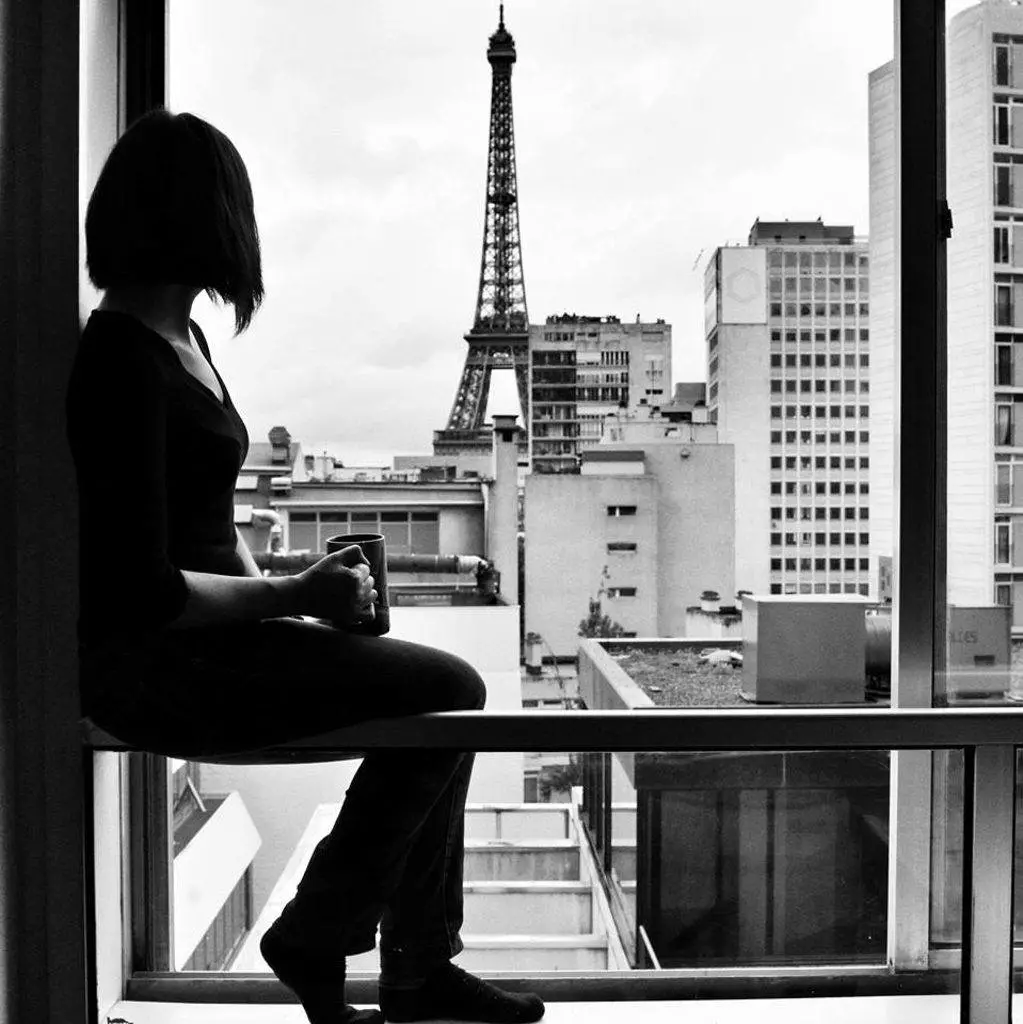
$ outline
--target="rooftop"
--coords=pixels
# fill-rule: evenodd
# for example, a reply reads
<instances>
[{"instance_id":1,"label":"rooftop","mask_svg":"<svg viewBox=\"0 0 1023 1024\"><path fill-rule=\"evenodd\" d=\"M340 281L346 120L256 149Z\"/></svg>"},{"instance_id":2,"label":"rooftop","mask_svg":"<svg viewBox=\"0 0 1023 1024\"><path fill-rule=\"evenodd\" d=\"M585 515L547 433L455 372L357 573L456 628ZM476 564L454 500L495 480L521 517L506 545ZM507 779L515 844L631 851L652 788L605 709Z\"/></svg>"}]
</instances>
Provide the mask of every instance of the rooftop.
<instances>
[{"instance_id":1,"label":"rooftop","mask_svg":"<svg viewBox=\"0 0 1023 1024\"><path fill-rule=\"evenodd\" d=\"M621 640L605 646L608 654L656 707L723 708L764 708L765 703L746 699L741 693L743 678L743 665L728 663L727 654L742 653L742 641L724 638L719 640L711 639L701 642L623 644ZM863 703L887 703L887 692L877 681L864 676ZM707 660L706 656L712 652L721 652Z\"/></svg>"},{"instance_id":2,"label":"rooftop","mask_svg":"<svg viewBox=\"0 0 1023 1024\"><path fill-rule=\"evenodd\" d=\"M628 647L611 655L656 705L667 707L727 707L750 706L740 695L742 668L724 664L700 664L700 651L680 649L653 649L646 647Z\"/></svg>"},{"instance_id":3,"label":"rooftop","mask_svg":"<svg viewBox=\"0 0 1023 1024\"><path fill-rule=\"evenodd\" d=\"M757 217L750 231L749 242L750 246L767 244L771 242L806 243L853 244L856 239L853 225L826 225L820 217L815 221L762 221Z\"/></svg>"}]
</instances>

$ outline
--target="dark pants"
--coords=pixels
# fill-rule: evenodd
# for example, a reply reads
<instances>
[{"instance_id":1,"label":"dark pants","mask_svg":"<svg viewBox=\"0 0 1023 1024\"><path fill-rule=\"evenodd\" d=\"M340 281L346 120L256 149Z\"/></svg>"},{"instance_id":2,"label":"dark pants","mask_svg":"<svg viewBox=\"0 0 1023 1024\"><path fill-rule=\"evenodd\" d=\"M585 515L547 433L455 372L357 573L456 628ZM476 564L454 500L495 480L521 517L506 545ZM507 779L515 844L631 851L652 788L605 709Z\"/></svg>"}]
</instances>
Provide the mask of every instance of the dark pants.
<instances>
[{"instance_id":1,"label":"dark pants","mask_svg":"<svg viewBox=\"0 0 1023 1024\"><path fill-rule=\"evenodd\" d=\"M184 758L252 750L370 719L436 711L483 708L486 690L478 673L464 660L433 648L382 637L360 636L292 618L232 626L167 632L141 646L83 659L83 709L98 725L138 748ZM295 895L280 918L284 934L326 962L371 949L380 924L382 980L399 983L421 978L430 968L460 952L465 803L474 754L442 750L370 751L357 771L333 829L317 846Z\"/></svg>"}]
</instances>

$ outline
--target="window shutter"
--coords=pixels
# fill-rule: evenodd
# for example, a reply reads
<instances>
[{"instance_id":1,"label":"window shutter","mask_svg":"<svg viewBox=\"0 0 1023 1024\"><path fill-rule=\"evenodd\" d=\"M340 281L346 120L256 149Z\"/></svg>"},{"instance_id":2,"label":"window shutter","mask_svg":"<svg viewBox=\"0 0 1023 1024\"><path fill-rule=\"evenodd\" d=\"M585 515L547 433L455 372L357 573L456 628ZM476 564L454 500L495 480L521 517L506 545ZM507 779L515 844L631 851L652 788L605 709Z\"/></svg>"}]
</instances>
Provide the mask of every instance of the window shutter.
<instances>
[{"instance_id":1,"label":"window shutter","mask_svg":"<svg viewBox=\"0 0 1023 1024\"><path fill-rule=\"evenodd\" d=\"M1023 88L1023 45L1013 44L1011 48L1012 52L1011 78L1012 88Z\"/></svg>"},{"instance_id":2,"label":"window shutter","mask_svg":"<svg viewBox=\"0 0 1023 1024\"><path fill-rule=\"evenodd\" d=\"M1013 282L1013 298L1012 321L1013 326L1023 326L1023 282Z\"/></svg>"},{"instance_id":3,"label":"window shutter","mask_svg":"<svg viewBox=\"0 0 1023 1024\"><path fill-rule=\"evenodd\" d=\"M1012 164L1012 192L1010 198L1010 205L1023 204L1023 164Z\"/></svg>"},{"instance_id":4,"label":"window shutter","mask_svg":"<svg viewBox=\"0 0 1023 1024\"><path fill-rule=\"evenodd\" d=\"M1012 228L1012 261L1014 266L1023 266L1023 224L1014 224Z\"/></svg>"},{"instance_id":5,"label":"window shutter","mask_svg":"<svg viewBox=\"0 0 1023 1024\"><path fill-rule=\"evenodd\" d=\"M1011 386L1018 386L1023 380L1023 343L1019 342L1013 344L1012 349Z\"/></svg>"},{"instance_id":6,"label":"window shutter","mask_svg":"<svg viewBox=\"0 0 1023 1024\"><path fill-rule=\"evenodd\" d=\"M1023 504L1023 463L1016 463L1012 465L1012 493L1011 497L1013 506L1019 504Z\"/></svg>"},{"instance_id":7,"label":"window shutter","mask_svg":"<svg viewBox=\"0 0 1023 1024\"><path fill-rule=\"evenodd\" d=\"M1012 625L1015 627L1023 626L1023 582L1014 582L1012 586Z\"/></svg>"},{"instance_id":8,"label":"window shutter","mask_svg":"<svg viewBox=\"0 0 1023 1024\"><path fill-rule=\"evenodd\" d=\"M1013 566L1023 566L1023 517L1014 517L1011 526L1011 550L1010 555Z\"/></svg>"},{"instance_id":9,"label":"window shutter","mask_svg":"<svg viewBox=\"0 0 1023 1024\"><path fill-rule=\"evenodd\" d=\"M1023 104L1013 103L1009 107L1010 115L1010 144L1014 147L1023 148Z\"/></svg>"}]
</instances>

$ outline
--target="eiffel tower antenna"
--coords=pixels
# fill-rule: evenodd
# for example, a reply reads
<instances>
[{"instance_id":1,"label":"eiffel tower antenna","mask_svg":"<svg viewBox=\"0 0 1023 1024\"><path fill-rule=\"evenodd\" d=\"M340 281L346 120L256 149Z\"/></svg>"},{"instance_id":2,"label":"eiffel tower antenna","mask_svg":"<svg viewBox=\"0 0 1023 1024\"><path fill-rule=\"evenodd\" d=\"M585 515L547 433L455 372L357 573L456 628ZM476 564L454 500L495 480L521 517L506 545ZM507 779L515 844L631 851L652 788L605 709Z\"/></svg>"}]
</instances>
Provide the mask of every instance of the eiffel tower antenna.
<instances>
[{"instance_id":1,"label":"eiffel tower antenna","mask_svg":"<svg viewBox=\"0 0 1023 1024\"><path fill-rule=\"evenodd\" d=\"M490 36L487 57L492 69L491 105L483 243L474 324L465 339L469 346L463 371L445 430L435 432L434 445L435 453L486 452L492 447L490 432L483 430L492 370L514 370L524 425L528 426L528 346L529 330L520 241L511 82L512 68L516 60L515 43L504 23L504 3L500 3L498 29Z\"/></svg>"}]
</instances>

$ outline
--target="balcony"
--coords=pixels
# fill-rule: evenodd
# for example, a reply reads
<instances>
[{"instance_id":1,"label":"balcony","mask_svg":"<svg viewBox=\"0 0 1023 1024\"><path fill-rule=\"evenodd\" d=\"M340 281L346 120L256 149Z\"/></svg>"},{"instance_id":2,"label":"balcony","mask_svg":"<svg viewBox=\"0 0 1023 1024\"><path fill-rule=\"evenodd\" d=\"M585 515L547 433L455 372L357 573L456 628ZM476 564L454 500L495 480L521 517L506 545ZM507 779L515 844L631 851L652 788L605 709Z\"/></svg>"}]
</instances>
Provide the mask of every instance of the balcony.
<instances>
[{"instance_id":1,"label":"balcony","mask_svg":"<svg viewBox=\"0 0 1023 1024\"><path fill-rule=\"evenodd\" d=\"M292 754L359 747L472 746L485 751L509 750L527 721L531 747L548 750L597 746L624 764L631 758L638 777L656 763L655 752L684 748L708 761L788 750L791 766L814 751L848 752L854 759L875 750L965 749L961 860L964 891L973 893L958 945L947 956L937 948L925 965L900 965L898 951L887 950L868 914L849 915L861 944L855 957L821 949L815 930L805 935L813 944L804 946L798 932L832 911L813 896L824 874L812 864L823 855L818 840L834 836L825 860L836 851L834 827L814 811L791 832L804 853L782 890L773 883L774 902L748 904L737 934L720 921L713 926L724 943L717 961L664 963L657 935L642 924L643 885L652 865L646 844L659 829L622 815L608 799L616 782L609 772L586 770L579 829L572 805L528 812L553 824L546 841L512 839L501 848L495 808L473 810L467 861L467 955L482 971L491 952L496 976L509 986L538 988L550 1001L548 1020L580 1013L579 1000L643 1001L641 1014L655 1018L672 1010L674 1000L700 999L686 1010L696 1019L719 1020L753 1011L758 1019L811 1020L826 1012L848 1021L883 1012L888 1020L915 1020L927 1014L954 1021L962 1003L1009 997L1009 893L1012 882L1014 746L1023 739L1023 714L1017 711L848 709L844 711L755 710L459 713L373 723L292 745ZM130 1019L177 1020L198 1012L212 1020L240 1020L254 1009L240 1003L275 1003L287 998L275 981L243 972L231 977L140 972L128 984L128 999L114 1004L107 1012ZM755 895L760 888L756 843L746 839L737 847L739 891ZM530 941L496 936L488 926L492 914L517 901L511 912L532 929ZM846 826L864 832L880 851L888 837L883 815L863 806ZM631 905L636 907L635 947L621 946L633 969L612 966L612 940L627 930ZM764 925L790 921L785 937L795 945L766 953ZM353 973L352 997L358 1001L373 999L372 978ZM884 915L879 873L860 872L876 889L865 905ZM640 806L665 808L664 793L652 801L648 787L639 787ZM599 888L580 870L589 857L603 872ZM511 975L500 952L512 949L526 958ZM523 882L516 876L538 869L561 877ZM678 754L660 764L678 787ZM629 901L630 862L637 868L637 902ZM602 950L611 969L602 972L587 950ZM975 984L958 993L960 962ZM634 860L620 839L631 831L637 840ZM768 820L746 799L745 810L764 825ZM788 900L790 917L778 918L777 899ZM661 870L677 878L670 858L661 855ZM511 837L536 828L535 821L523 829L511 825ZM991 1019L980 1008L969 1011L973 1020ZM755 1011L741 996L758 996ZM615 932L601 929L600 923L615 922ZM660 829L663 836L680 834L673 827ZM194 1002L232 1005L200 1008ZM740 824L738 835L756 834Z\"/></svg>"}]
</instances>

